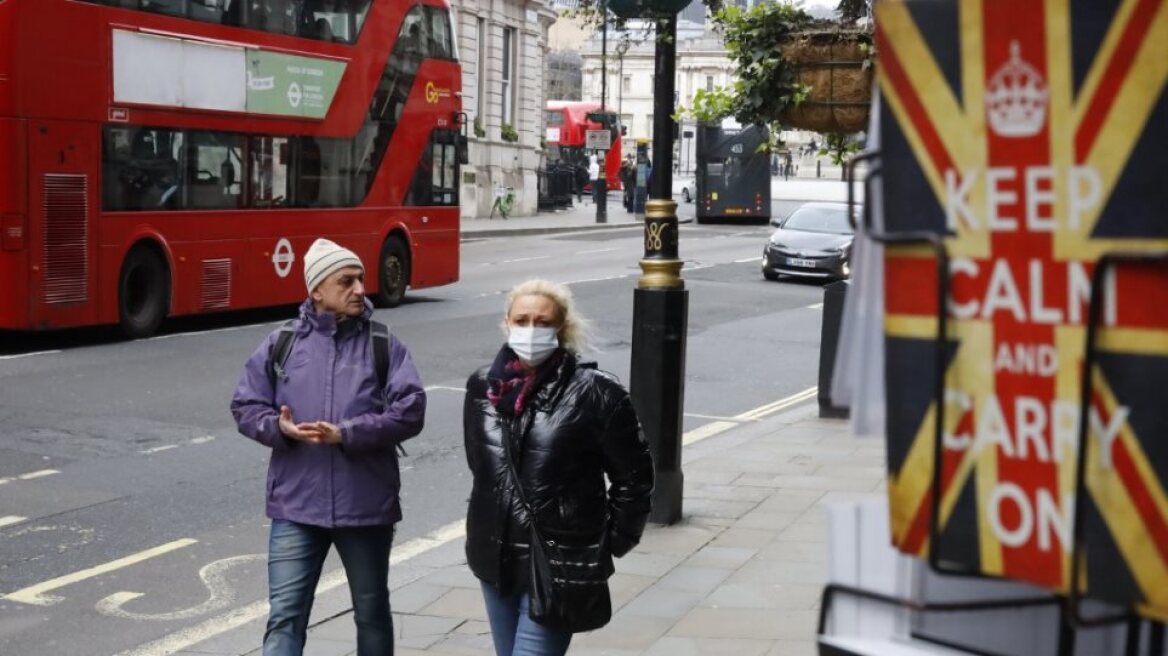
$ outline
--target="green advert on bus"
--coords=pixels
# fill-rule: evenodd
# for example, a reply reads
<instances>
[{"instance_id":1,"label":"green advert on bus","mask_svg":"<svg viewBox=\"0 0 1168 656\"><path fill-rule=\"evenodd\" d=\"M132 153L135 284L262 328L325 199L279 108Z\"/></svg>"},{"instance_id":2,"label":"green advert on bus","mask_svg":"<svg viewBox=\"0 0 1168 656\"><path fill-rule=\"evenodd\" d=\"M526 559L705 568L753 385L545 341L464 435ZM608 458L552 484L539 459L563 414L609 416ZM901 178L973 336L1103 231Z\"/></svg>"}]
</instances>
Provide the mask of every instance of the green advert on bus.
<instances>
[{"instance_id":1,"label":"green advert on bus","mask_svg":"<svg viewBox=\"0 0 1168 656\"><path fill-rule=\"evenodd\" d=\"M324 118L332 101L346 66L344 62L267 52L249 49L247 53L247 112L299 116L310 118Z\"/></svg>"}]
</instances>

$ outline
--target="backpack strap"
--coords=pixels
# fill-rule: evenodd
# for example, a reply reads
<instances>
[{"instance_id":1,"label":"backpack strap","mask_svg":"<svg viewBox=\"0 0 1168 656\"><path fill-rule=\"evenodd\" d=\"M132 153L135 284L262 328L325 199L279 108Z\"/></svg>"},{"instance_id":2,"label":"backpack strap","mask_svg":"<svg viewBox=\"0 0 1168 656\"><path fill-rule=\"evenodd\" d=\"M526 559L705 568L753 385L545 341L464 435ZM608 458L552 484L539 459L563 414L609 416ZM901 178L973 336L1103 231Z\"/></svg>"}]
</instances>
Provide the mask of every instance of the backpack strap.
<instances>
[{"instance_id":1,"label":"backpack strap","mask_svg":"<svg viewBox=\"0 0 1168 656\"><path fill-rule=\"evenodd\" d=\"M374 364L379 383L379 389L384 391L388 382L388 376L390 365L390 334L388 326L382 323L370 320L370 336L374 360Z\"/></svg>"},{"instance_id":2,"label":"backpack strap","mask_svg":"<svg viewBox=\"0 0 1168 656\"><path fill-rule=\"evenodd\" d=\"M276 339L269 347L266 369L269 380L274 391L279 380L285 378L285 371L284 366L290 354L293 343L297 336L295 331L297 319L287 320L279 329Z\"/></svg>"},{"instance_id":3,"label":"backpack strap","mask_svg":"<svg viewBox=\"0 0 1168 656\"><path fill-rule=\"evenodd\" d=\"M370 337L375 369L377 374L379 386L378 388L383 400L388 382L390 363L390 332L388 326L376 321L370 320ZM399 457L408 456L400 441L396 445L396 450Z\"/></svg>"}]
</instances>

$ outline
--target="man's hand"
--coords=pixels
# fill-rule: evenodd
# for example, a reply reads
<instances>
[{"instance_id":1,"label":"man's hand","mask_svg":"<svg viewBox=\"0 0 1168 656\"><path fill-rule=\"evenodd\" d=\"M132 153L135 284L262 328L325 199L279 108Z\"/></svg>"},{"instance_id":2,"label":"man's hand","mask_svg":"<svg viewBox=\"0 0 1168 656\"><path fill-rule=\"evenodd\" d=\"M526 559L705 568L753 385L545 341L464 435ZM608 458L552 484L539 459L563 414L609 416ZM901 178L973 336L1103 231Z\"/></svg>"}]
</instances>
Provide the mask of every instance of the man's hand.
<instances>
[{"instance_id":1,"label":"man's hand","mask_svg":"<svg viewBox=\"0 0 1168 656\"><path fill-rule=\"evenodd\" d=\"M319 421L306 424L299 425L302 429L306 429L314 432L317 437L316 442L327 444L340 444L342 440L341 432L339 426L323 421Z\"/></svg>"},{"instance_id":2,"label":"man's hand","mask_svg":"<svg viewBox=\"0 0 1168 656\"><path fill-rule=\"evenodd\" d=\"M341 434L338 426L324 421L296 423L293 418L290 408L282 406L280 410L279 421L279 426L282 433L289 438L299 441L318 444L339 444L341 440Z\"/></svg>"}]
</instances>

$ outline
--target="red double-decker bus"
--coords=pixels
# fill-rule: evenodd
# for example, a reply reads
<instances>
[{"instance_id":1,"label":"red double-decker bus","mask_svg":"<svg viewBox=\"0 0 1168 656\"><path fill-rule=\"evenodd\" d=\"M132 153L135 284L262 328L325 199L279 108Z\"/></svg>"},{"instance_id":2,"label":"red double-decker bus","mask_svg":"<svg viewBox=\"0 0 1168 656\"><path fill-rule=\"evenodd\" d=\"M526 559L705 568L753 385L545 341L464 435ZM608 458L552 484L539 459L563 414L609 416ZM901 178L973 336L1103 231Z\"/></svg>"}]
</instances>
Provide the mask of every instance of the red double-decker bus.
<instances>
[{"instance_id":1,"label":"red double-decker bus","mask_svg":"<svg viewBox=\"0 0 1168 656\"><path fill-rule=\"evenodd\" d=\"M25 330L117 323L134 338L153 333L165 317L297 302L305 296L300 258L315 237L326 236L357 252L368 265L367 288L382 306L397 306L407 289L447 284L459 279L458 176L466 145L460 102L460 70L446 2L439 0L0 0L0 277L6 288L0 304L0 328Z\"/></svg>"},{"instance_id":2,"label":"red double-decker bus","mask_svg":"<svg viewBox=\"0 0 1168 656\"><path fill-rule=\"evenodd\" d=\"M558 147L559 159L574 166L581 163L586 166L590 154L585 147L587 131L603 129L603 124L589 119L589 113L594 115L600 112L600 103L584 101L547 101L545 109L545 141L548 145ZM623 188L620 176L622 130L619 121L619 116L610 110L606 114L610 130L610 142L612 146L607 152L603 165L608 190L618 190Z\"/></svg>"}]
</instances>

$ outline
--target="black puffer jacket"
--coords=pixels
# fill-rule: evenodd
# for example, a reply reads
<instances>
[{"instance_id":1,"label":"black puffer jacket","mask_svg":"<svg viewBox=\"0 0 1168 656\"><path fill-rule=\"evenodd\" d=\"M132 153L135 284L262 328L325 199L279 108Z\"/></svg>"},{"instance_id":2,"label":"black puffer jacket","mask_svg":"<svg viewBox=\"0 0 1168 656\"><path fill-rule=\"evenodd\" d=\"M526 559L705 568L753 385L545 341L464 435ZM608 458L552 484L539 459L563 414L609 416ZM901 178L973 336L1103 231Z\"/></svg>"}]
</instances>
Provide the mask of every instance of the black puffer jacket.
<instances>
[{"instance_id":1,"label":"black puffer jacket","mask_svg":"<svg viewBox=\"0 0 1168 656\"><path fill-rule=\"evenodd\" d=\"M504 422L512 422L514 439L523 443L518 467L527 501L536 509L538 526L545 536L558 539L563 544L596 544L598 540L607 540L604 568L611 574L611 556L622 557L639 542L650 508L653 473L652 460L627 391L611 377L571 354L565 354L556 373L527 403L522 416L499 415L488 399L487 367L469 377L464 408L464 437L468 463L474 478L468 509L466 553L473 574L506 595L526 588L528 531L525 514L513 486L503 446ZM611 484L605 491L605 475Z\"/></svg>"}]
</instances>

